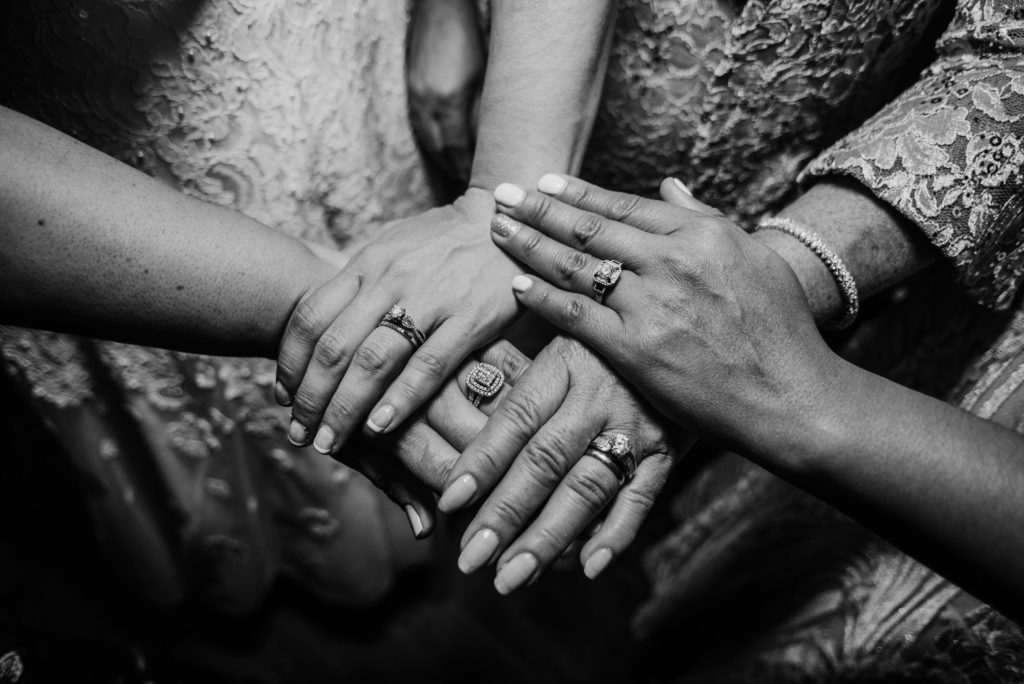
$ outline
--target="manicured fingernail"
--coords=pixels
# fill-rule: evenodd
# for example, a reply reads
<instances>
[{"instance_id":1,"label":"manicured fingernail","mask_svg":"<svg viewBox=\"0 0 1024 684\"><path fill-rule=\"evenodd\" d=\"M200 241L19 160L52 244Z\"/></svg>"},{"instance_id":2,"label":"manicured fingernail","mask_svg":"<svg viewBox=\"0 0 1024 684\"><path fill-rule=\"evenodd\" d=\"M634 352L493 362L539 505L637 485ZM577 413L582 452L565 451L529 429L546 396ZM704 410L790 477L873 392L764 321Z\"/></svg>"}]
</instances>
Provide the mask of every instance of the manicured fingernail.
<instances>
[{"instance_id":1,"label":"manicured fingernail","mask_svg":"<svg viewBox=\"0 0 1024 684\"><path fill-rule=\"evenodd\" d=\"M321 454L329 455L333 449L336 436L332 428L326 425L321 425L317 432L312 446Z\"/></svg>"},{"instance_id":2,"label":"manicured fingernail","mask_svg":"<svg viewBox=\"0 0 1024 684\"><path fill-rule=\"evenodd\" d=\"M503 182L494 189L494 197L497 202L508 207L516 207L521 204L525 197L525 191L517 186Z\"/></svg>"},{"instance_id":3,"label":"manicured fingernail","mask_svg":"<svg viewBox=\"0 0 1024 684\"><path fill-rule=\"evenodd\" d=\"M381 433L385 431L389 426L394 416L395 410L393 406L385 404L376 409L371 415L366 423L367 427L374 432Z\"/></svg>"},{"instance_id":4,"label":"manicured fingernail","mask_svg":"<svg viewBox=\"0 0 1024 684\"><path fill-rule=\"evenodd\" d=\"M292 400L291 396L281 382L277 381L275 385L275 398L278 404L282 406L292 406Z\"/></svg>"},{"instance_id":5,"label":"manicured fingernail","mask_svg":"<svg viewBox=\"0 0 1024 684\"><path fill-rule=\"evenodd\" d=\"M538 191L552 195L557 195L564 191L568 184L568 181L560 176L553 174L546 174L539 179L537 187Z\"/></svg>"},{"instance_id":6,"label":"manicured fingernail","mask_svg":"<svg viewBox=\"0 0 1024 684\"><path fill-rule=\"evenodd\" d=\"M423 533L424 527L420 516L412 505L405 505L404 510L408 519L411 528L415 537L419 539Z\"/></svg>"},{"instance_id":7,"label":"manicured fingernail","mask_svg":"<svg viewBox=\"0 0 1024 684\"><path fill-rule=\"evenodd\" d=\"M307 429L300 423L293 419L290 424L288 434L289 441L295 446L302 447L308 444L309 438Z\"/></svg>"},{"instance_id":8,"label":"manicured fingernail","mask_svg":"<svg viewBox=\"0 0 1024 684\"><path fill-rule=\"evenodd\" d=\"M603 547L591 555L587 560L584 566L584 574L590 579L595 579L606 568L613 558L613 552L608 547Z\"/></svg>"},{"instance_id":9,"label":"manicured fingernail","mask_svg":"<svg viewBox=\"0 0 1024 684\"><path fill-rule=\"evenodd\" d=\"M672 178L673 183L681 190L687 195L692 197L692 194L685 184L677 178Z\"/></svg>"},{"instance_id":10,"label":"manicured fingernail","mask_svg":"<svg viewBox=\"0 0 1024 684\"><path fill-rule=\"evenodd\" d=\"M506 595L527 583L537 571L539 563L536 557L530 553L521 553L515 557L501 568L494 581L495 588L501 595Z\"/></svg>"},{"instance_id":11,"label":"manicured fingernail","mask_svg":"<svg viewBox=\"0 0 1024 684\"><path fill-rule=\"evenodd\" d=\"M442 512L450 513L460 509L468 503L476 492L478 487L477 480L471 475L467 474L460 477L447 488L441 497L438 502L438 507Z\"/></svg>"},{"instance_id":12,"label":"manicured fingernail","mask_svg":"<svg viewBox=\"0 0 1024 684\"><path fill-rule=\"evenodd\" d=\"M491 225L491 230L496 234L504 238L510 238L518 232L521 224L505 214L497 214L492 218Z\"/></svg>"},{"instance_id":13,"label":"manicured fingernail","mask_svg":"<svg viewBox=\"0 0 1024 684\"><path fill-rule=\"evenodd\" d=\"M484 528L476 533L462 551L458 559L458 567L463 574L470 574L491 561L499 546L499 539L494 531Z\"/></svg>"},{"instance_id":14,"label":"manicured fingernail","mask_svg":"<svg viewBox=\"0 0 1024 684\"><path fill-rule=\"evenodd\" d=\"M533 283L532 279L526 276L518 275L512 279L512 287L515 292L522 293L526 292L531 287Z\"/></svg>"}]
</instances>

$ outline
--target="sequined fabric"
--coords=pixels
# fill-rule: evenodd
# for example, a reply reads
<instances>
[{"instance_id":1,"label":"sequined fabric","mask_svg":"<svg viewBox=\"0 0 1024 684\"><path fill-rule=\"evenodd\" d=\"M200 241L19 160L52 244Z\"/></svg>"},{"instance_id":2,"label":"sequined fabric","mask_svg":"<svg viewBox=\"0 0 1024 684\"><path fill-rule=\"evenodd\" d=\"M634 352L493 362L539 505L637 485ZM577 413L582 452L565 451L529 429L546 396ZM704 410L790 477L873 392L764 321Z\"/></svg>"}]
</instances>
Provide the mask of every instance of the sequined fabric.
<instances>
[{"instance_id":1,"label":"sequined fabric","mask_svg":"<svg viewBox=\"0 0 1024 684\"><path fill-rule=\"evenodd\" d=\"M384 221L416 213L432 203L407 121L403 74L406 2L194 0L60 2L44 0L6 6L0 29L0 103L39 119L195 197L238 210L292 236L341 247L364 239ZM2 360L82 473L97 536L113 568L145 596L159 603L177 603L192 595L221 610L240 613L256 607L278 573L288 573L329 601L366 601L381 595L393 576L392 544L405 543L388 532L391 509L360 476L310 450L295 450L283 439L288 413L271 402L274 367L270 361L200 357L7 327L0 332ZM45 498L45 481L15 484L36 489ZM32 459L31 453L5 457Z\"/></svg>"}]
</instances>

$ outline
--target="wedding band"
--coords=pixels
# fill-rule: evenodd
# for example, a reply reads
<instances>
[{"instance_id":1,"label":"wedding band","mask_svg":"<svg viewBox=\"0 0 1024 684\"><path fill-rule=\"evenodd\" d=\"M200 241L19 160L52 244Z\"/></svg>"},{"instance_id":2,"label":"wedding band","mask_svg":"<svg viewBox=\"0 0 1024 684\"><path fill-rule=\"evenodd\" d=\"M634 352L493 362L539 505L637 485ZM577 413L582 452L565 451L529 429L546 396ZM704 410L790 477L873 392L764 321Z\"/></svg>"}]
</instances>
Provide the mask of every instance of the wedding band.
<instances>
[{"instance_id":1,"label":"wedding band","mask_svg":"<svg viewBox=\"0 0 1024 684\"><path fill-rule=\"evenodd\" d=\"M630 439L622 433L616 433L610 436L601 435L594 439L585 451L585 455L589 455L602 462L614 472L619 480L620 486L631 479L635 472L637 463L633 451Z\"/></svg>"},{"instance_id":2,"label":"wedding band","mask_svg":"<svg viewBox=\"0 0 1024 684\"><path fill-rule=\"evenodd\" d=\"M613 287L618 281L622 271L622 266L621 262L614 260L603 260L598 266L594 273L593 280L593 298L600 304L603 300L605 294L608 289Z\"/></svg>"},{"instance_id":3,"label":"wedding band","mask_svg":"<svg viewBox=\"0 0 1024 684\"><path fill-rule=\"evenodd\" d=\"M467 398L471 400L475 407L479 407L483 399L492 397L499 393L505 382L505 375L500 369L493 365L481 362L476 364L471 370L466 380Z\"/></svg>"},{"instance_id":4,"label":"wedding band","mask_svg":"<svg viewBox=\"0 0 1024 684\"><path fill-rule=\"evenodd\" d=\"M392 306L379 323L378 327L385 327L391 329L400 334L404 337L416 348L422 345L426 338L425 334L416 327L411 317L407 314L405 309L396 303Z\"/></svg>"}]
</instances>

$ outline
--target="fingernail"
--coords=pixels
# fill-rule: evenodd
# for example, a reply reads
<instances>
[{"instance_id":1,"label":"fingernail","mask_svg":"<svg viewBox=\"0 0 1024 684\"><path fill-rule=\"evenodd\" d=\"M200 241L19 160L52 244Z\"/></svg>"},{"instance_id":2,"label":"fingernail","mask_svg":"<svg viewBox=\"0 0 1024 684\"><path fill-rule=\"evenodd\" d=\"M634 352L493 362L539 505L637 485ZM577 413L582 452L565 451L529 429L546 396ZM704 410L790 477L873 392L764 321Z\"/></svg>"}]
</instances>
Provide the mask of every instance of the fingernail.
<instances>
[{"instance_id":1,"label":"fingernail","mask_svg":"<svg viewBox=\"0 0 1024 684\"><path fill-rule=\"evenodd\" d=\"M419 539L423 533L424 527L420 516L412 505L405 505L404 510L408 519L411 528L415 537Z\"/></svg>"},{"instance_id":2,"label":"fingernail","mask_svg":"<svg viewBox=\"0 0 1024 684\"><path fill-rule=\"evenodd\" d=\"M510 238L516 234L520 228L520 223L508 216L503 214L497 214L492 218L491 225L491 230L502 238Z\"/></svg>"},{"instance_id":3,"label":"fingernail","mask_svg":"<svg viewBox=\"0 0 1024 684\"><path fill-rule=\"evenodd\" d=\"M687 195L692 197L692 194L685 184L677 178L672 178L672 182L681 190Z\"/></svg>"},{"instance_id":4,"label":"fingernail","mask_svg":"<svg viewBox=\"0 0 1024 684\"><path fill-rule=\"evenodd\" d=\"M503 182L494 189L494 197L497 202L508 207L516 207L521 204L525 197L525 191L517 186Z\"/></svg>"},{"instance_id":5,"label":"fingernail","mask_svg":"<svg viewBox=\"0 0 1024 684\"><path fill-rule=\"evenodd\" d=\"M584 575L590 579L595 579L606 568L613 558L613 554L610 548L603 547L591 555L587 560L584 566Z\"/></svg>"},{"instance_id":6,"label":"fingernail","mask_svg":"<svg viewBox=\"0 0 1024 684\"><path fill-rule=\"evenodd\" d=\"M545 174L538 182L537 187L538 191L552 195L557 195L564 191L568 183L566 179L554 174Z\"/></svg>"},{"instance_id":7,"label":"fingernail","mask_svg":"<svg viewBox=\"0 0 1024 684\"><path fill-rule=\"evenodd\" d=\"M442 512L449 513L456 511L466 505L477 491L478 485L475 479L472 475L467 474L460 477L447 488L441 497L438 502L438 507Z\"/></svg>"},{"instance_id":8,"label":"fingernail","mask_svg":"<svg viewBox=\"0 0 1024 684\"><path fill-rule=\"evenodd\" d=\"M532 279L526 276L518 275L512 279L512 287L515 292L522 293L526 292L533 284Z\"/></svg>"},{"instance_id":9,"label":"fingernail","mask_svg":"<svg viewBox=\"0 0 1024 684\"><path fill-rule=\"evenodd\" d=\"M309 438L307 429L300 423L292 418L292 420L289 427L288 438L291 444L298 447L307 446Z\"/></svg>"},{"instance_id":10,"label":"fingernail","mask_svg":"<svg viewBox=\"0 0 1024 684\"><path fill-rule=\"evenodd\" d=\"M326 425L322 425L317 432L312 446L321 454L329 455L333 449L336 436L332 428Z\"/></svg>"},{"instance_id":11,"label":"fingernail","mask_svg":"<svg viewBox=\"0 0 1024 684\"><path fill-rule=\"evenodd\" d=\"M494 580L494 585L499 594L506 595L517 589L529 581L538 570L538 560L532 553L521 553L502 567Z\"/></svg>"},{"instance_id":12,"label":"fingernail","mask_svg":"<svg viewBox=\"0 0 1024 684\"><path fill-rule=\"evenodd\" d=\"M470 574L491 561L499 545L499 539L494 531L484 528L476 533L462 551L458 559L458 567L463 574Z\"/></svg>"},{"instance_id":13,"label":"fingernail","mask_svg":"<svg viewBox=\"0 0 1024 684\"><path fill-rule=\"evenodd\" d=\"M381 433L385 431L389 426L394 416L395 410L393 406L385 404L376 409L371 415L366 423L367 427L374 432Z\"/></svg>"},{"instance_id":14,"label":"fingernail","mask_svg":"<svg viewBox=\"0 0 1024 684\"><path fill-rule=\"evenodd\" d=\"M284 386L280 381L277 381L275 385L275 397L278 404L282 406L292 406L292 398Z\"/></svg>"}]
</instances>

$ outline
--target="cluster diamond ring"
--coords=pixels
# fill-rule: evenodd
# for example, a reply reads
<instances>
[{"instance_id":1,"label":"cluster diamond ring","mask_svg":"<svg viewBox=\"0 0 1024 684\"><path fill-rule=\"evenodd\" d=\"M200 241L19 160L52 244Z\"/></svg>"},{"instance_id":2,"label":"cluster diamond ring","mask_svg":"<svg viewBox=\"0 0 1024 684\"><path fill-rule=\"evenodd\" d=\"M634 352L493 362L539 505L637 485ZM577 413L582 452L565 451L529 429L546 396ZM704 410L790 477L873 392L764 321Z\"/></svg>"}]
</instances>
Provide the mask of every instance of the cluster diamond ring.
<instances>
[{"instance_id":1,"label":"cluster diamond ring","mask_svg":"<svg viewBox=\"0 0 1024 684\"><path fill-rule=\"evenodd\" d=\"M415 349L422 345L426 338L425 334L419 329L415 325L412 319L406 312L405 308L396 303L388 311L381 320L378 327L385 327L391 329L400 334L410 342Z\"/></svg>"},{"instance_id":2,"label":"cluster diamond ring","mask_svg":"<svg viewBox=\"0 0 1024 684\"><path fill-rule=\"evenodd\" d=\"M499 393L505 382L505 377L503 372L495 366L482 362L476 364L471 370L466 381L467 396L472 402L475 407L479 407L483 399L488 399Z\"/></svg>"},{"instance_id":3,"label":"cluster diamond ring","mask_svg":"<svg viewBox=\"0 0 1024 684\"><path fill-rule=\"evenodd\" d=\"M615 285L618 281L621 275L622 269L622 263L615 260L602 260L593 274L593 298L600 304L602 302L607 290Z\"/></svg>"},{"instance_id":4,"label":"cluster diamond ring","mask_svg":"<svg viewBox=\"0 0 1024 684\"><path fill-rule=\"evenodd\" d=\"M610 436L606 435L600 435L592 441L584 454L594 458L602 463L611 470L618 480L620 487L630 480L634 475L637 463L633 452L631 440L625 435L618 432Z\"/></svg>"}]
</instances>

